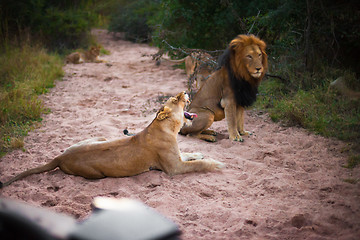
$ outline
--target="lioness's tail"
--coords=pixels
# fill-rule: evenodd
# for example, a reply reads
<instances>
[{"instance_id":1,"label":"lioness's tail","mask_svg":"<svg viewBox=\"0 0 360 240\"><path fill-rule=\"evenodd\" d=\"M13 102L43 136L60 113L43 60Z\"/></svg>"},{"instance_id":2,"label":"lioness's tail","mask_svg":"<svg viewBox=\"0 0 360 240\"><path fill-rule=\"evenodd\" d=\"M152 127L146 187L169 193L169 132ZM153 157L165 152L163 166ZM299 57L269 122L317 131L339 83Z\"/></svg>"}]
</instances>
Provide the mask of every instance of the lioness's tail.
<instances>
[{"instance_id":1,"label":"lioness's tail","mask_svg":"<svg viewBox=\"0 0 360 240\"><path fill-rule=\"evenodd\" d=\"M42 166L30 169L23 172L14 177L8 181L4 183L0 182L0 188L10 185L13 182L26 177L33 174L36 174L52 170L58 167L60 160L59 158L55 158L55 159L48 163Z\"/></svg>"},{"instance_id":2,"label":"lioness's tail","mask_svg":"<svg viewBox=\"0 0 360 240\"><path fill-rule=\"evenodd\" d=\"M185 62L186 57L182 59L174 60L166 58L164 58L162 57L161 59L174 63L181 63Z\"/></svg>"}]
</instances>

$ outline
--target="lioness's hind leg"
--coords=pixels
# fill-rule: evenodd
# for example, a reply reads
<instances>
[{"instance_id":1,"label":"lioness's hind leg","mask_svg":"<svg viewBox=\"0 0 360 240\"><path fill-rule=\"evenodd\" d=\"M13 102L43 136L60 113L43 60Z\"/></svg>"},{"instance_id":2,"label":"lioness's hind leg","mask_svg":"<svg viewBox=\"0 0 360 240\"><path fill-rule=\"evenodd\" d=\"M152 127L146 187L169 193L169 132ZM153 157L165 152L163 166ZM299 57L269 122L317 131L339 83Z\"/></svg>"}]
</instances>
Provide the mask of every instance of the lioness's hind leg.
<instances>
[{"instance_id":1,"label":"lioness's hind leg","mask_svg":"<svg viewBox=\"0 0 360 240\"><path fill-rule=\"evenodd\" d=\"M93 138L85 140L84 140L73 145L73 146L77 146L88 145L94 143L100 142L107 141L107 139L103 137L95 137L97 138Z\"/></svg>"},{"instance_id":2,"label":"lioness's hind leg","mask_svg":"<svg viewBox=\"0 0 360 240\"><path fill-rule=\"evenodd\" d=\"M193 111L190 108L189 112L197 113L197 117L192 120L192 124L189 126L183 126L180 132L185 135L189 134L189 135L208 141L213 142L217 141L214 135L201 134L205 131L211 126L214 121L214 114L210 111L205 110L203 111Z\"/></svg>"},{"instance_id":3,"label":"lioness's hind leg","mask_svg":"<svg viewBox=\"0 0 360 240\"><path fill-rule=\"evenodd\" d=\"M104 178L105 176L103 173L97 170L91 166L85 165L87 164L82 164L75 161L71 161L71 158L70 161L64 161L59 164L59 168L64 172L68 174L79 176L81 176L88 179L97 179Z\"/></svg>"}]
</instances>

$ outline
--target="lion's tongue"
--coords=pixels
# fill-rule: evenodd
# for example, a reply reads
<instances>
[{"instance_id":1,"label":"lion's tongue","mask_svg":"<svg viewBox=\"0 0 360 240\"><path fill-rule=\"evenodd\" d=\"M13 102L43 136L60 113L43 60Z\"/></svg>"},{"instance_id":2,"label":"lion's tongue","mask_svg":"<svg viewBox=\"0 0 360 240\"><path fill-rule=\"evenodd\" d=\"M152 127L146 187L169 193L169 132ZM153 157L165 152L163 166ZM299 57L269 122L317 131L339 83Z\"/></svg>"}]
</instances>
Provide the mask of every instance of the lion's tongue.
<instances>
[{"instance_id":1,"label":"lion's tongue","mask_svg":"<svg viewBox=\"0 0 360 240\"><path fill-rule=\"evenodd\" d=\"M197 118L197 114L193 113L191 113L184 111L184 115L186 119L193 120L196 116Z\"/></svg>"}]
</instances>

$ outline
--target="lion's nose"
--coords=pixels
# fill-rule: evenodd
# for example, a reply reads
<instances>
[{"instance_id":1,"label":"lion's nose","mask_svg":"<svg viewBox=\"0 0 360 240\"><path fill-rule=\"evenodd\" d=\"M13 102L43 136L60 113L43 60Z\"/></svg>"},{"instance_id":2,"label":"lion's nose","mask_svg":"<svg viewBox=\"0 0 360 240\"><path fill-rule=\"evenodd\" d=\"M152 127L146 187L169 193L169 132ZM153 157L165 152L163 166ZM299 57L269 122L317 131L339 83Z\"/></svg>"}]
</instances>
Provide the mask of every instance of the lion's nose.
<instances>
[{"instance_id":1,"label":"lion's nose","mask_svg":"<svg viewBox=\"0 0 360 240\"><path fill-rule=\"evenodd\" d=\"M261 69L261 67L257 67L256 70L259 72Z\"/></svg>"}]
</instances>

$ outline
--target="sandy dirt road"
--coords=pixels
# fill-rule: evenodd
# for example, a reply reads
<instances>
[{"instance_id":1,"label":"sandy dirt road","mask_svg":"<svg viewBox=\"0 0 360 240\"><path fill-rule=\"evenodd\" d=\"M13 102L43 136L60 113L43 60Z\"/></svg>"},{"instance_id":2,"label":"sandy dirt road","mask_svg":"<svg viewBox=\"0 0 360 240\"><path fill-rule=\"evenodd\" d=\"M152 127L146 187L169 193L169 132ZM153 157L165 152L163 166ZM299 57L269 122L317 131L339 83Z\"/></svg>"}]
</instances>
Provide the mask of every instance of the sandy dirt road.
<instances>
[{"instance_id":1,"label":"sandy dirt road","mask_svg":"<svg viewBox=\"0 0 360 240\"><path fill-rule=\"evenodd\" d=\"M346 162L346 155L340 152L346 146L342 142L317 136L302 129L284 127L271 121L268 116L257 111L247 111L244 128L255 133L242 143L229 141L225 120L215 123L212 128L219 133L217 143L211 143L179 135L178 140L181 152L201 152L207 157L224 162L227 167L221 171L206 173L193 173L170 177L159 171L151 171L134 177L91 180L65 174L59 170L32 176L14 183L0 191L2 197L24 201L35 206L41 206L57 212L66 213L80 220L86 218L91 212L91 200L97 196L137 199L152 207L179 225L182 232L182 239L354 239L360 239L360 183L349 184L343 179L360 179L360 169L349 170L342 167ZM29 168L48 162L71 145L91 137L125 138L122 132L126 127L131 132L139 132L151 122L160 106L159 100L166 96L174 95L186 89L186 76L183 70L173 68L168 62L157 66L146 54L157 53L157 48L115 39L104 31L95 31L99 41L112 54L101 57L109 63L90 63L64 66L65 76L48 94L42 96L46 107L51 109L51 113L44 116L43 124L25 138L25 152L18 150L0 158L1 181Z\"/></svg>"}]
</instances>

